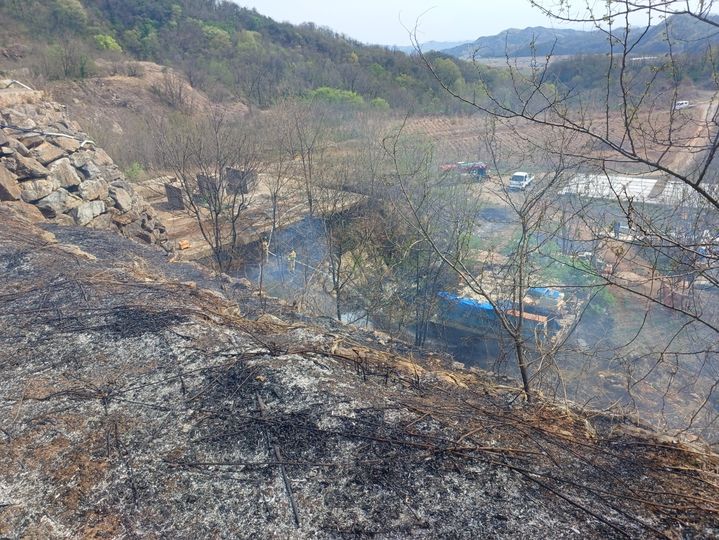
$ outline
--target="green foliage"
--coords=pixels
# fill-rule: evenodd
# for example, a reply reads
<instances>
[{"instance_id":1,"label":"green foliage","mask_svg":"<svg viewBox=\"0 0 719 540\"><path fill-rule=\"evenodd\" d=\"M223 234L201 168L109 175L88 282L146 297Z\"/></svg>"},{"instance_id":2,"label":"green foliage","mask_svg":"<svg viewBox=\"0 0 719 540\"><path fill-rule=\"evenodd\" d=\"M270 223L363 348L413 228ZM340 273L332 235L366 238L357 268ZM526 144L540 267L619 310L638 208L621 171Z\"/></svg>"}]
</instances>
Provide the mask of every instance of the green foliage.
<instances>
[{"instance_id":1,"label":"green foliage","mask_svg":"<svg viewBox=\"0 0 719 540\"><path fill-rule=\"evenodd\" d=\"M105 50L113 52L122 52L122 48L112 36L104 34L96 34L94 38L98 48L102 50Z\"/></svg>"},{"instance_id":2,"label":"green foliage","mask_svg":"<svg viewBox=\"0 0 719 540\"><path fill-rule=\"evenodd\" d=\"M79 0L55 0L52 9L55 24L60 28L66 28L71 31L76 32L82 30L86 26L88 18L85 9Z\"/></svg>"},{"instance_id":3,"label":"green foliage","mask_svg":"<svg viewBox=\"0 0 719 540\"><path fill-rule=\"evenodd\" d=\"M602 315L609 311L610 313L614 309L617 303L617 299L610 291L607 287L602 287L597 291L587 309L590 315L594 315L597 316Z\"/></svg>"},{"instance_id":4,"label":"green foliage","mask_svg":"<svg viewBox=\"0 0 719 540\"><path fill-rule=\"evenodd\" d=\"M126 169L125 169L124 173L127 179L131 181L136 181L140 179L145 176L145 171L142 165L138 162L134 162Z\"/></svg>"},{"instance_id":5,"label":"green foliage","mask_svg":"<svg viewBox=\"0 0 719 540\"><path fill-rule=\"evenodd\" d=\"M574 94L582 93L585 97L593 92L607 93L607 85L612 95L642 96L650 87L653 93L669 91L680 81L683 87L693 84L699 87L714 89L719 66L716 59L716 51L710 47L702 52L675 53L671 58L656 56L628 63L624 72L624 89L620 88L620 70L622 66L621 62L610 63L610 58L605 55L583 55L559 60L551 63L546 72L547 78L553 82L552 91L561 92L571 88Z\"/></svg>"},{"instance_id":6,"label":"green foliage","mask_svg":"<svg viewBox=\"0 0 719 540\"><path fill-rule=\"evenodd\" d=\"M330 104L337 105L341 105L357 107L363 106L365 102L362 96L354 92L335 88L325 87L321 87L307 93L309 98Z\"/></svg>"},{"instance_id":7,"label":"green foliage","mask_svg":"<svg viewBox=\"0 0 719 540\"><path fill-rule=\"evenodd\" d=\"M460 69L454 61L448 58L439 58L433 63L433 68L438 77L443 83L452 88L460 81L463 81L462 75Z\"/></svg>"},{"instance_id":8,"label":"green foliage","mask_svg":"<svg viewBox=\"0 0 719 540\"><path fill-rule=\"evenodd\" d=\"M301 96L323 87L350 93L344 95L333 92L318 94L317 98L357 105L370 102L379 96L392 108L411 108L416 111L439 112L459 112L466 108L448 96L421 63L403 53L378 46L367 46L312 24L294 25L277 22L227 0L22 0L22 9L12 9L8 2L0 2L0 14L10 21L21 20L33 38L47 39L48 45L66 39L82 42L88 48L122 52L138 60L151 60L184 72L193 86L217 96L242 100L260 107L268 107L289 96ZM448 82L460 88L477 83L480 75L469 63L432 52L432 59ZM484 75L491 79L491 70L484 70Z\"/></svg>"},{"instance_id":9,"label":"green foliage","mask_svg":"<svg viewBox=\"0 0 719 540\"><path fill-rule=\"evenodd\" d=\"M378 98L375 98L370 101L370 105L373 109L382 110L389 110L390 106L388 102L384 99L380 97L376 97Z\"/></svg>"},{"instance_id":10,"label":"green foliage","mask_svg":"<svg viewBox=\"0 0 719 540\"><path fill-rule=\"evenodd\" d=\"M375 78L380 79L387 77L387 72L384 67L379 64L375 62L370 65L369 68L370 72L374 75Z\"/></svg>"},{"instance_id":11,"label":"green foliage","mask_svg":"<svg viewBox=\"0 0 719 540\"><path fill-rule=\"evenodd\" d=\"M202 28L210 48L216 51L220 51L228 49L232 46L231 38L229 32L217 26L204 24Z\"/></svg>"},{"instance_id":12,"label":"green foliage","mask_svg":"<svg viewBox=\"0 0 719 540\"><path fill-rule=\"evenodd\" d=\"M76 42L64 42L50 46L44 51L42 65L43 75L51 80L74 79L83 79L91 76L95 74L96 70L94 63L84 50L82 46Z\"/></svg>"}]
</instances>

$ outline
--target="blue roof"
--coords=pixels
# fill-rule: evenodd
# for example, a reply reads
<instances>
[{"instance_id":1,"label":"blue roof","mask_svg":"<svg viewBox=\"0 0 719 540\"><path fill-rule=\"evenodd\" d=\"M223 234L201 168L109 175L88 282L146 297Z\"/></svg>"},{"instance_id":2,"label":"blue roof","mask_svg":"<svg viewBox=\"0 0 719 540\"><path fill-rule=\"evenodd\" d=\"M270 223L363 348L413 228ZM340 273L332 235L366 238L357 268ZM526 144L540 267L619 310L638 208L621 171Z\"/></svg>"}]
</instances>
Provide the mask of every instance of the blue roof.
<instances>
[{"instance_id":1,"label":"blue roof","mask_svg":"<svg viewBox=\"0 0 719 540\"><path fill-rule=\"evenodd\" d=\"M535 288L530 288L528 292L531 294L534 294L538 296L543 296L555 299L560 299L562 293L554 289L549 288L545 287L533 287Z\"/></svg>"},{"instance_id":2,"label":"blue roof","mask_svg":"<svg viewBox=\"0 0 719 540\"><path fill-rule=\"evenodd\" d=\"M487 311L494 311L494 307L488 302L483 302L472 298L460 296L448 292L442 291L438 293L438 295L450 301L455 302L460 305L476 309L479 309ZM511 303L505 302L496 306L501 309L511 309Z\"/></svg>"},{"instance_id":3,"label":"blue roof","mask_svg":"<svg viewBox=\"0 0 719 540\"><path fill-rule=\"evenodd\" d=\"M458 304L478 309L493 311L492 305L487 302L481 302L477 300L467 297L463 297L443 291L438 293L438 295L448 300L458 303Z\"/></svg>"}]
</instances>

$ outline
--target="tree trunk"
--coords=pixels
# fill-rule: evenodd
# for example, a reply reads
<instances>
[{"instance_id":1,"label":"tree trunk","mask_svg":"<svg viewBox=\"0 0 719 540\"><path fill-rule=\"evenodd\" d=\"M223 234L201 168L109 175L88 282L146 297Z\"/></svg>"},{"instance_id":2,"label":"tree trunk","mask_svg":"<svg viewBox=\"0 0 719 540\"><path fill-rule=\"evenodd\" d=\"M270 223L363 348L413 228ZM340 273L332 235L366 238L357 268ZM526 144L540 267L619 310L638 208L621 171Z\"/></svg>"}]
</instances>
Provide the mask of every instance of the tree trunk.
<instances>
[{"instance_id":1,"label":"tree trunk","mask_svg":"<svg viewBox=\"0 0 719 540\"><path fill-rule=\"evenodd\" d=\"M520 337L515 338L515 348L517 356L517 360L521 375L524 392L528 402L532 402L532 398L530 390L529 380L525 357L525 351Z\"/></svg>"}]
</instances>

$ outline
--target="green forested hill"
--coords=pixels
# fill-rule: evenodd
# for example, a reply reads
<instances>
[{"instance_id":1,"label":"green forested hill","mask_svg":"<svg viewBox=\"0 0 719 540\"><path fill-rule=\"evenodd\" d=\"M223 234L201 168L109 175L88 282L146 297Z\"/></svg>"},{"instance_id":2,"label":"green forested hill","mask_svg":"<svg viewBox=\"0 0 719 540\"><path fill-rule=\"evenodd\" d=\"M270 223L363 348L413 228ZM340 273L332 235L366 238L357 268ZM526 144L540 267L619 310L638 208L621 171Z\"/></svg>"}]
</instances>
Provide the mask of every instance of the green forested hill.
<instances>
[{"instance_id":1,"label":"green forested hill","mask_svg":"<svg viewBox=\"0 0 719 540\"><path fill-rule=\"evenodd\" d=\"M223 0L7 0L0 3L0 23L16 31L1 38L0 46L7 47L12 39L22 35L27 39L43 41L58 58L63 57L63 51L86 55L89 59L98 54L129 56L141 60L151 60L180 69L193 85L215 96L237 98L262 107L269 106L283 96L301 94L323 87L356 93L364 101L382 107L391 106L433 112L450 112L460 106L446 97L433 77L416 58L379 46L367 46L327 29L308 24L298 26L277 22L256 12ZM435 55L440 60L439 70L451 84L471 86L479 80L479 73L468 63ZM77 72L62 72L53 76L83 77L87 75L88 63L78 62Z\"/></svg>"},{"instance_id":2,"label":"green forested hill","mask_svg":"<svg viewBox=\"0 0 719 540\"><path fill-rule=\"evenodd\" d=\"M0 69L9 66L19 50L22 60L9 67L29 67L44 79L80 79L92 76L94 58L150 60L180 70L193 86L217 100L237 100L266 109L284 97L314 94L326 99L369 107L394 108L422 113L455 113L471 110L449 96L421 61L406 53L379 46L369 46L313 24L296 25L281 23L225 0L0 0ZM428 53L436 73L447 85L470 99L482 100L487 87L502 102L517 98L506 68L486 68L442 53ZM562 88L592 91L606 81L607 55L591 54L553 63L543 80ZM679 76L702 87L716 71L715 54L707 54L707 44L715 42L715 38L693 39L693 48L683 54ZM672 36L692 36L696 25L685 17L674 17L666 22ZM631 67L640 82L655 75L660 59ZM661 44L662 33L659 25L645 35L641 43L653 51ZM530 42L537 29L528 29L520 33Z\"/></svg>"}]
</instances>

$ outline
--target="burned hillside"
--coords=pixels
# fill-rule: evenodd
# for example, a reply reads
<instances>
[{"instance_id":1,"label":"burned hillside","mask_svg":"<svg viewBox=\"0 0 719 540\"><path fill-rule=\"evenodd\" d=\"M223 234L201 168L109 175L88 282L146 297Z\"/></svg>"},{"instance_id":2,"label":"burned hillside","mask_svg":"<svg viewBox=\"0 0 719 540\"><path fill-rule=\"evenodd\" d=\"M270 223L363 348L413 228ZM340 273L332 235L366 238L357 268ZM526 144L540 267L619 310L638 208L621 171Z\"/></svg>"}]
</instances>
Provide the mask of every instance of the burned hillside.
<instances>
[{"instance_id":1,"label":"burned hillside","mask_svg":"<svg viewBox=\"0 0 719 540\"><path fill-rule=\"evenodd\" d=\"M169 263L159 247L144 246L108 231L34 223L2 202L0 349L0 536L12 538L217 537L542 537L571 538L655 537L710 538L719 534L717 494L719 462L715 456L656 436L621 419L568 410L540 403L524 405L514 390L438 357L421 358L405 346L351 327L301 318L288 306L259 297L232 280L215 280L198 266Z\"/></svg>"}]
</instances>

